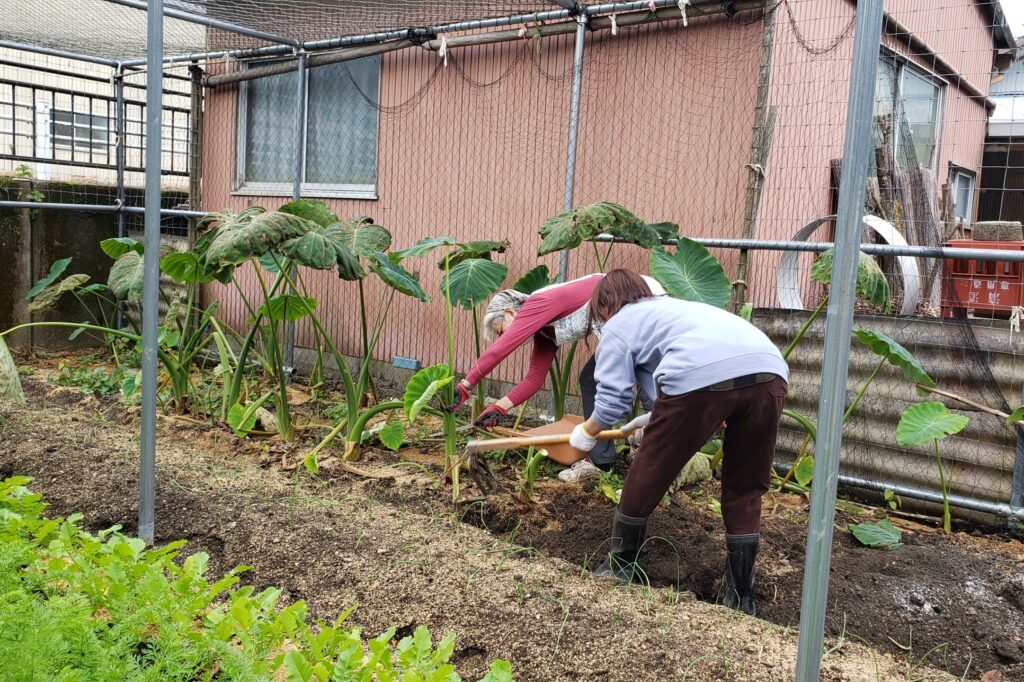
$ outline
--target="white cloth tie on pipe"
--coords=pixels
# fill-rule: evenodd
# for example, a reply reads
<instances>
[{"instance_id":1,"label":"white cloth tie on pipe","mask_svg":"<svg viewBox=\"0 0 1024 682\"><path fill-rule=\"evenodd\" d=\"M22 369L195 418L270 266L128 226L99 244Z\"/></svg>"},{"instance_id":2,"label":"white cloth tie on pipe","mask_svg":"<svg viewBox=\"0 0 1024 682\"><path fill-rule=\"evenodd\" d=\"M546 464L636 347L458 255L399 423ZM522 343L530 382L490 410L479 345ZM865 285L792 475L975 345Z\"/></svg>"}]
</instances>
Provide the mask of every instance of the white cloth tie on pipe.
<instances>
[{"instance_id":1,"label":"white cloth tie on pipe","mask_svg":"<svg viewBox=\"0 0 1024 682\"><path fill-rule=\"evenodd\" d=\"M678 0L677 4L679 9L684 27L688 27L687 7L691 5L691 0Z\"/></svg>"},{"instance_id":2,"label":"white cloth tie on pipe","mask_svg":"<svg viewBox=\"0 0 1024 682\"><path fill-rule=\"evenodd\" d=\"M1021 321L1024 316L1024 306L1013 306L1011 310L1010 325L1011 339L1014 332L1019 333Z\"/></svg>"},{"instance_id":3,"label":"white cloth tie on pipe","mask_svg":"<svg viewBox=\"0 0 1024 682\"><path fill-rule=\"evenodd\" d=\"M447 67L448 63L447 53L448 51L446 36L442 35L440 39L440 45L438 51L439 56L442 60L445 67Z\"/></svg>"},{"instance_id":4,"label":"white cloth tie on pipe","mask_svg":"<svg viewBox=\"0 0 1024 682\"><path fill-rule=\"evenodd\" d=\"M611 27L611 33L613 36L617 35L617 29L618 31L616 16L614 13L610 15Z\"/></svg>"},{"instance_id":5,"label":"white cloth tie on pipe","mask_svg":"<svg viewBox=\"0 0 1024 682\"><path fill-rule=\"evenodd\" d=\"M657 11L657 9L656 0L649 0L648 4L651 12L653 13Z\"/></svg>"},{"instance_id":6,"label":"white cloth tie on pipe","mask_svg":"<svg viewBox=\"0 0 1024 682\"><path fill-rule=\"evenodd\" d=\"M524 23L520 28L518 32L518 37L522 39L527 37L527 27Z\"/></svg>"}]
</instances>

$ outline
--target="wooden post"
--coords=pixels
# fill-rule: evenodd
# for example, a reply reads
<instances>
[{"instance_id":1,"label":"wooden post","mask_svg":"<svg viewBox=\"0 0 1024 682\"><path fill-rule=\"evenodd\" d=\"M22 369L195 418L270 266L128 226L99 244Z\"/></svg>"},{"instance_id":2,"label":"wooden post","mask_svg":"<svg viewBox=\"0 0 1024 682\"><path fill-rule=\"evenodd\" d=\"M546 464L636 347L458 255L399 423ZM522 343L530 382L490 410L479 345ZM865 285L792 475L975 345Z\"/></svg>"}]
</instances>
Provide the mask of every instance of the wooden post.
<instances>
[{"instance_id":1,"label":"wooden post","mask_svg":"<svg viewBox=\"0 0 1024 682\"><path fill-rule=\"evenodd\" d=\"M763 18L762 41L750 161L747 167L749 172L742 232L742 239L752 239L755 233L765 176L778 109L768 106L774 43L777 6L766 10ZM746 280L748 271L749 253L745 248L739 252L734 289L734 311L738 313L744 304L748 287Z\"/></svg>"}]
</instances>

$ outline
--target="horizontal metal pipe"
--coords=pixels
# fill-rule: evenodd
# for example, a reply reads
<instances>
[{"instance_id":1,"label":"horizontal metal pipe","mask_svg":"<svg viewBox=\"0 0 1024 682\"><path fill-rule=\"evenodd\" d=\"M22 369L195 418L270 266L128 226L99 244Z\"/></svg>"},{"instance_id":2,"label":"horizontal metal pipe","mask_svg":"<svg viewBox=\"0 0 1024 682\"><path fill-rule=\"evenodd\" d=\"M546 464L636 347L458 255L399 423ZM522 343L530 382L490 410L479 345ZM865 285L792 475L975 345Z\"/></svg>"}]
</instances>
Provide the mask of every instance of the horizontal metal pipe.
<instances>
[{"instance_id":1,"label":"horizontal metal pipe","mask_svg":"<svg viewBox=\"0 0 1024 682\"><path fill-rule=\"evenodd\" d=\"M298 47L299 41L284 36L268 33L240 25L180 10L165 7L163 11L164 16L223 30L270 42ZM146 0L105 0L109 2L145 11L148 7Z\"/></svg>"},{"instance_id":2,"label":"horizontal metal pipe","mask_svg":"<svg viewBox=\"0 0 1024 682\"><path fill-rule=\"evenodd\" d=\"M906 256L933 258L969 259L987 261L1024 262L1024 250L1020 251L985 249L907 246L896 246L881 244L860 244L860 251L871 255ZM735 249L812 252L823 252L833 248L833 242L810 242L708 238L693 237L692 240L706 247ZM626 240L602 233L593 239L598 242L631 243ZM664 240L662 245L677 245L677 240Z\"/></svg>"},{"instance_id":3,"label":"horizontal metal pipe","mask_svg":"<svg viewBox=\"0 0 1024 682\"><path fill-rule=\"evenodd\" d=\"M117 61L112 59L79 54L57 49L20 43L14 41L4 40L0 40L0 47L8 48L52 56L99 64L112 67L113 68L117 66Z\"/></svg>"},{"instance_id":4,"label":"horizontal metal pipe","mask_svg":"<svg viewBox=\"0 0 1024 682\"><path fill-rule=\"evenodd\" d=\"M315 67L372 56L408 47L414 44L409 40L402 40L394 42L374 44L359 46L325 54L318 54L307 57L307 67ZM274 76L296 71L298 67L298 59L292 59L280 63L234 72L203 77L203 86L211 88L228 84Z\"/></svg>"},{"instance_id":5,"label":"horizontal metal pipe","mask_svg":"<svg viewBox=\"0 0 1024 682\"><path fill-rule=\"evenodd\" d=\"M309 52L335 48L404 38L410 34L423 35L460 32L518 24L537 23L567 19L573 14L568 9L555 10L449 23L421 29L406 29L303 42L300 47ZM175 62L220 59L225 57L242 58L277 55L291 53L293 48L283 44L243 50L224 50L165 57L165 61ZM650 6L649 2L623 2L598 5L584 8L588 16L642 10ZM737 10L762 7L766 4L764 0L737 0L736 5ZM673 0L655 0L655 6L663 10L675 8L675 15L678 16L677 3ZM121 61L122 66L129 67L145 64L145 58ZM718 6L718 2L701 3ZM124 2L137 0L119 0Z\"/></svg>"},{"instance_id":6,"label":"horizontal metal pipe","mask_svg":"<svg viewBox=\"0 0 1024 682\"><path fill-rule=\"evenodd\" d=\"M145 207L135 206L88 204L74 204L49 202L9 201L0 201L0 209L31 209L85 211L107 213L115 213L120 212L141 214L145 212ZM201 218L207 216L208 212L198 211L160 208L160 212L162 216L192 218Z\"/></svg>"},{"instance_id":7,"label":"horizontal metal pipe","mask_svg":"<svg viewBox=\"0 0 1024 682\"><path fill-rule=\"evenodd\" d=\"M73 204L46 202L18 201L9 201L5 200L0 202L0 209L29 209L34 210L38 209L57 210L72 210L116 213L122 208L118 205Z\"/></svg>"},{"instance_id":8,"label":"horizontal metal pipe","mask_svg":"<svg viewBox=\"0 0 1024 682\"><path fill-rule=\"evenodd\" d=\"M839 474L839 483L846 486L882 492L888 489L901 496L939 504L943 502L941 492L937 492L903 484L880 482L853 476ZM948 494L948 501L950 506L996 515L1005 518L1024 520L1024 507L1019 507L1004 503L999 503L965 497L954 494Z\"/></svg>"},{"instance_id":9,"label":"horizontal metal pipe","mask_svg":"<svg viewBox=\"0 0 1024 682\"><path fill-rule=\"evenodd\" d=\"M208 212L191 210L169 209L160 208L160 212L162 216L192 218L202 218L208 215ZM144 213L145 208L140 206L124 206L120 209L126 213Z\"/></svg>"}]
</instances>

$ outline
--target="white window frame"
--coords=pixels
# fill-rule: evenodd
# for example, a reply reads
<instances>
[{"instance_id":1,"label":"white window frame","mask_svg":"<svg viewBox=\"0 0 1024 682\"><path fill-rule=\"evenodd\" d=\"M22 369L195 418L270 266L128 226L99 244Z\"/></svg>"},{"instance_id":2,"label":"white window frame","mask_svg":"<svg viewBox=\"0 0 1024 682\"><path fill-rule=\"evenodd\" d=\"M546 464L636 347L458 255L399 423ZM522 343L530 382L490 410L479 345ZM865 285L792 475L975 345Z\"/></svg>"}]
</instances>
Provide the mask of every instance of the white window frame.
<instances>
[{"instance_id":1,"label":"white window frame","mask_svg":"<svg viewBox=\"0 0 1024 682\"><path fill-rule=\"evenodd\" d=\"M908 69L923 78L930 80L937 86L938 94L936 101L935 144L932 162L928 169L938 176L938 168L942 150L941 145L944 123L944 109L946 89L949 83L946 79L913 62L903 55L883 46L880 58L892 64L895 70L897 89L896 96L900 102L903 98L903 91L904 71ZM899 137L894 129L893 140L893 158L899 160L898 151Z\"/></svg>"},{"instance_id":2,"label":"white window frame","mask_svg":"<svg viewBox=\"0 0 1024 682\"><path fill-rule=\"evenodd\" d=\"M247 165L246 140L249 80L240 83L237 105L235 182L231 194L238 196L276 196L293 197L294 185L289 182L260 182L246 181L244 173ZM300 187L300 195L304 197L322 198L377 200L377 183L367 184L339 183L306 183L305 178L306 169L305 154L307 140L309 79L313 68L307 68L305 94L306 100L303 104L303 133L301 153L303 157L302 169L303 177ZM380 111L378 107L377 114L377 130L374 153L375 165L379 172L380 129ZM242 69L257 68L273 61L245 62ZM382 84L383 60L378 60L378 93Z\"/></svg>"},{"instance_id":3,"label":"white window frame","mask_svg":"<svg viewBox=\"0 0 1024 682\"><path fill-rule=\"evenodd\" d=\"M954 181L957 177L966 177L969 181L969 191L967 215L963 219L963 226L970 227L974 222L973 218L975 211L975 205L977 201L977 187L978 173L970 169L951 162L949 162L948 177L947 183L953 196L954 213L956 210L956 185ZM956 220L960 220L960 216L954 216Z\"/></svg>"},{"instance_id":4,"label":"white window frame","mask_svg":"<svg viewBox=\"0 0 1024 682\"><path fill-rule=\"evenodd\" d=\"M104 115L50 107L49 112L49 127L50 143L53 149L69 150L74 153L97 154L108 154L110 149L110 119ZM57 135L57 126L70 126L72 130L71 136ZM75 134L79 129L88 131L87 140L79 139ZM102 132L105 138L101 141L94 140L92 134L96 131ZM58 116L70 116L70 121L57 120ZM85 118L86 122L79 123L79 118ZM96 125L97 122L104 125Z\"/></svg>"}]
</instances>

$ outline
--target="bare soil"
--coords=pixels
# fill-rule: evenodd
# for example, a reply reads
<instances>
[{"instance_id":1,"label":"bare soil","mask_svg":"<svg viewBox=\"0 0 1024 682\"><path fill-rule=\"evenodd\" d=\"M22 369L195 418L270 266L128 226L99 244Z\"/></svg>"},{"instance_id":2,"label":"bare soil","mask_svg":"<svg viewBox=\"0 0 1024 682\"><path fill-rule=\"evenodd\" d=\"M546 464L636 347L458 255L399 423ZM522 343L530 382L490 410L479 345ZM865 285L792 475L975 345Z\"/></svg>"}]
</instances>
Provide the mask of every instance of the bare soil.
<instances>
[{"instance_id":1,"label":"bare soil","mask_svg":"<svg viewBox=\"0 0 1024 682\"><path fill-rule=\"evenodd\" d=\"M305 599L314 617L328 621L355 604L359 606L349 620L372 636L394 625L402 635L425 623L435 634L458 634L454 665L468 680L480 676L493 658L510 658L518 680L787 680L793 678L807 506L798 495L767 496L758 589L759 619L737 615L713 604L724 561L723 530L709 502L717 495L714 484L681 492L655 513L642 564L651 586L624 586L591 577L586 569L605 548L613 507L599 492L549 481L539 484L536 504L525 506L506 495L455 508L448 488L440 488L430 452L413 453L418 464L399 467L395 479L365 479L327 467L319 479L279 467L288 448L269 440L239 441L226 429L161 417L158 438L157 541L188 539L187 551L208 551L212 570L221 572L241 563L253 568L243 576L251 585L283 587L286 600ZM927 525L903 522L905 547L890 553L856 547L839 515L832 566L828 641L822 680L977 679L986 671L999 670L1003 680L1024 680L1024 545L1010 536L940 535ZM56 516L80 511L96 530L118 524L133 533L137 516L137 416L117 402L48 384L41 374L23 380L29 403L21 408L0 407L0 476L31 475ZM363 466L370 469L399 462L394 454L368 450ZM301 462L301 447L287 457Z\"/></svg>"}]
</instances>

